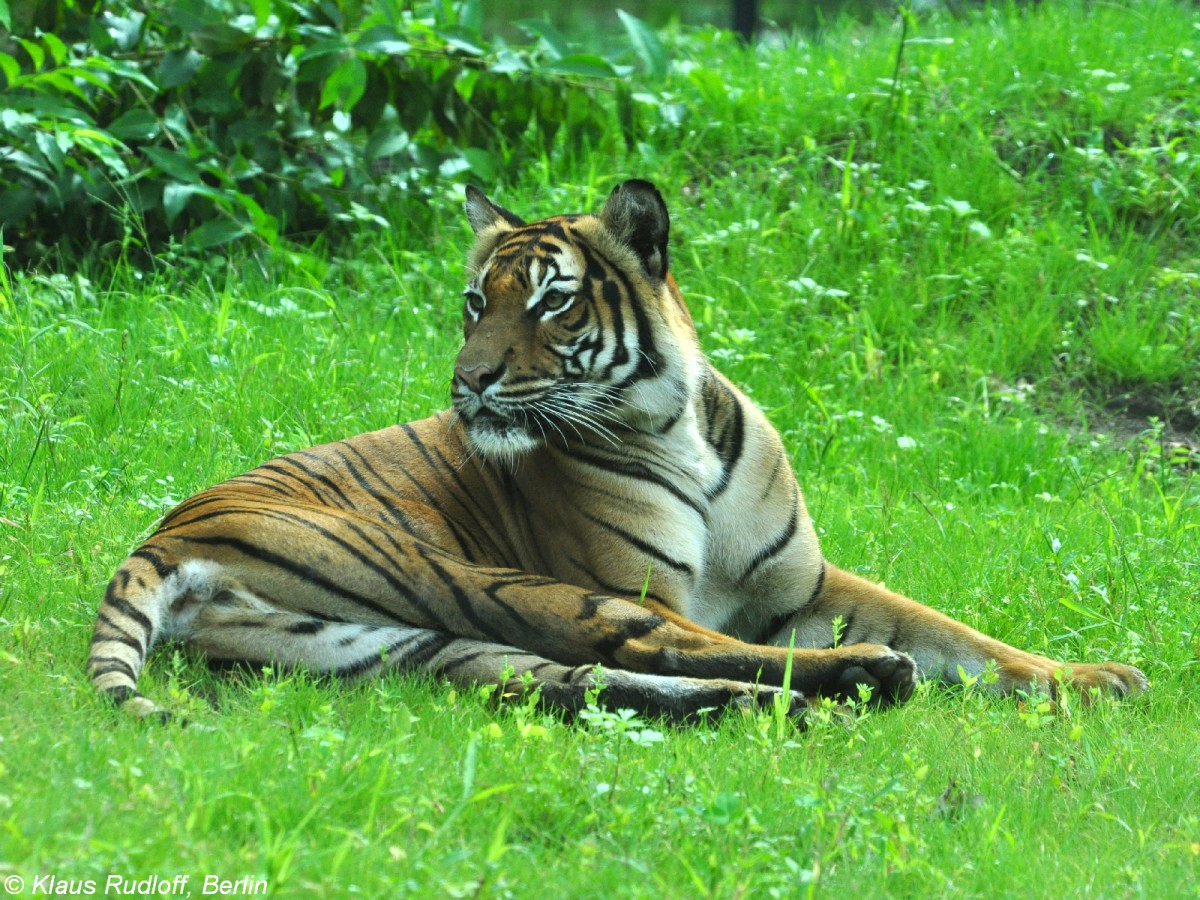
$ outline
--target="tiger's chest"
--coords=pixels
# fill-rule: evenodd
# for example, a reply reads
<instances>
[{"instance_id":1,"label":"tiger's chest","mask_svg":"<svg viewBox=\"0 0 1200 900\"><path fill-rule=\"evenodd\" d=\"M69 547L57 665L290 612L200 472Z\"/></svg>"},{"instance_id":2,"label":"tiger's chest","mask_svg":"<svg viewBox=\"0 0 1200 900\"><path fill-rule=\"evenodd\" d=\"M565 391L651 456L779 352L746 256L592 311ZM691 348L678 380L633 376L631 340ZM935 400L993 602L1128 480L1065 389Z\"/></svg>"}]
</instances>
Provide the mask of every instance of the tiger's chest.
<instances>
[{"instance_id":1,"label":"tiger's chest","mask_svg":"<svg viewBox=\"0 0 1200 900\"><path fill-rule=\"evenodd\" d=\"M618 454L600 448L574 449L569 458L551 455L542 462L543 479L524 491L529 505L534 559L526 563L564 581L631 598L644 595L662 603L703 626L746 637L793 601L789 595L804 586L782 583L778 565L759 572L754 563L791 524L779 498L759 496L764 492L756 459L741 460L741 472L702 441L667 453ZM815 540L799 542L796 550L816 552ZM783 581L787 581L795 566L784 566Z\"/></svg>"}]
</instances>

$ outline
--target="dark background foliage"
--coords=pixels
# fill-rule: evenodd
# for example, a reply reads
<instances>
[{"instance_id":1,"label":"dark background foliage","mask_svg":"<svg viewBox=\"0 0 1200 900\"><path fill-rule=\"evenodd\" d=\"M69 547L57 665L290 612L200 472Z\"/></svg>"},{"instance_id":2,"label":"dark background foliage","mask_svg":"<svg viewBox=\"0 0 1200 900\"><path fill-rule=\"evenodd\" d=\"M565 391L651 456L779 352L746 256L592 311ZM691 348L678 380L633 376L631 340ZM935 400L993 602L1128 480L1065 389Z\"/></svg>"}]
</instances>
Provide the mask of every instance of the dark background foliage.
<instances>
[{"instance_id":1,"label":"dark background foliage","mask_svg":"<svg viewBox=\"0 0 1200 900\"><path fill-rule=\"evenodd\" d=\"M24 3L0 2L0 25L10 30L0 41L0 227L18 265L60 254L116 255L135 247L154 251L177 242L193 253L246 237L268 242L366 222L384 224L381 214L392 200L421 198L437 178L494 182L558 147L572 153L605 141L634 140L639 104L632 99L626 77L636 65L654 74L666 70L666 56L656 37L637 17L619 13L626 37L622 50L604 55L582 52L544 19L517 22L517 38L484 39L481 2L314 3L283 0L187 0L149 4L132 0L40 0Z\"/></svg>"}]
</instances>

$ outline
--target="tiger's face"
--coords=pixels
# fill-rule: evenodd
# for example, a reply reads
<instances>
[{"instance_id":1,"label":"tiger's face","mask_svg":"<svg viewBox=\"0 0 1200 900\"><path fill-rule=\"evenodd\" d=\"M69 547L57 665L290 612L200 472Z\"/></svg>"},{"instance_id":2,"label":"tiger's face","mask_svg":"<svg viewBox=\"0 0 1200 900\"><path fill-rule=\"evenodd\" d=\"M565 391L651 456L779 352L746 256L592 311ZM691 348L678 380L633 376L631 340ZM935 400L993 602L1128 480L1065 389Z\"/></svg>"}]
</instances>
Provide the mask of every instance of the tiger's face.
<instances>
[{"instance_id":1,"label":"tiger's face","mask_svg":"<svg viewBox=\"0 0 1200 900\"><path fill-rule=\"evenodd\" d=\"M646 182L633 181L618 186L600 215L559 216L528 224L469 188L466 212L478 238L470 258L471 277L464 292L464 344L455 362L452 399L470 446L487 457L509 462L547 442L566 447L577 442L618 443L621 430L654 427L678 415L689 394L689 365L697 356L694 328L667 268L668 215L660 194Z\"/></svg>"}]
</instances>

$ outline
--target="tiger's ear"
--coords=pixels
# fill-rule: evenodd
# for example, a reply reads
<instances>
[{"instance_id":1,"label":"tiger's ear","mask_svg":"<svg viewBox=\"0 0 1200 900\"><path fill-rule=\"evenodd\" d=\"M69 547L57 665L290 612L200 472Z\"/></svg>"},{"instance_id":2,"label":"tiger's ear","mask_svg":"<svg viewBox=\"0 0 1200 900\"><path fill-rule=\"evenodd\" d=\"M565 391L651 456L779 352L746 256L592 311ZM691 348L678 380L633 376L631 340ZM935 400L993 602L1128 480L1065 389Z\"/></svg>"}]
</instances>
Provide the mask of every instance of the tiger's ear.
<instances>
[{"instance_id":1,"label":"tiger's ear","mask_svg":"<svg viewBox=\"0 0 1200 900\"><path fill-rule=\"evenodd\" d=\"M479 235L483 231L499 223L503 222L512 227L519 227L526 224L521 218L491 201L476 187L469 184L466 188L466 199L465 208L469 222L475 234Z\"/></svg>"},{"instance_id":2,"label":"tiger's ear","mask_svg":"<svg viewBox=\"0 0 1200 900\"><path fill-rule=\"evenodd\" d=\"M669 215L663 198L652 183L642 180L629 180L617 186L610 195L599 217L614 237L634 251L651 277L664 279L668 270Z\"/></svg>"}]
</instances>

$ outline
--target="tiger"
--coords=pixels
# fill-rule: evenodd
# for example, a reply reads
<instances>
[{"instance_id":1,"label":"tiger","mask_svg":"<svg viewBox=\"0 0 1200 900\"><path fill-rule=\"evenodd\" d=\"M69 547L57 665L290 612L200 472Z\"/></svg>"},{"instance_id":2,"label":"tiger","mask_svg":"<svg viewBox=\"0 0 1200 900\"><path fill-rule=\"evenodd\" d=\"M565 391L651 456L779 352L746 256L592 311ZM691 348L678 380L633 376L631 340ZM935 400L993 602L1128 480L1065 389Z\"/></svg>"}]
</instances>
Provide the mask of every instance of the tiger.
<instances>
[{"instance_id":1,"label":"tiger","mask_svg":"<svg viewBox=\"0 0 1200 900\"><path fill-rule=\"evenodd\" d=\"M669 212L659 189L643 179L618 183L598 214L558 215L530 223L468 186L464 211L473 235L463 296L463 342L452 367L450 410L281 456L180 502L115 571L99 609L86 666L95 689L137 716L170 714L136 688L149 651L161 641L179 642L214 666L293 669L348 680L401 671L534 700L570 716L596 701L681 723L779 703L799 716L819 703L894 705L911 698L919 678L950 684L977 681L994 693L1057 692L1069 681L1083 694L1132 695L1149 687L1141 670L1112 662L1064 663L1017 649L826 560L782 440L762 411L710 363L669 263Z\"/></svg>"}]
</instances>

